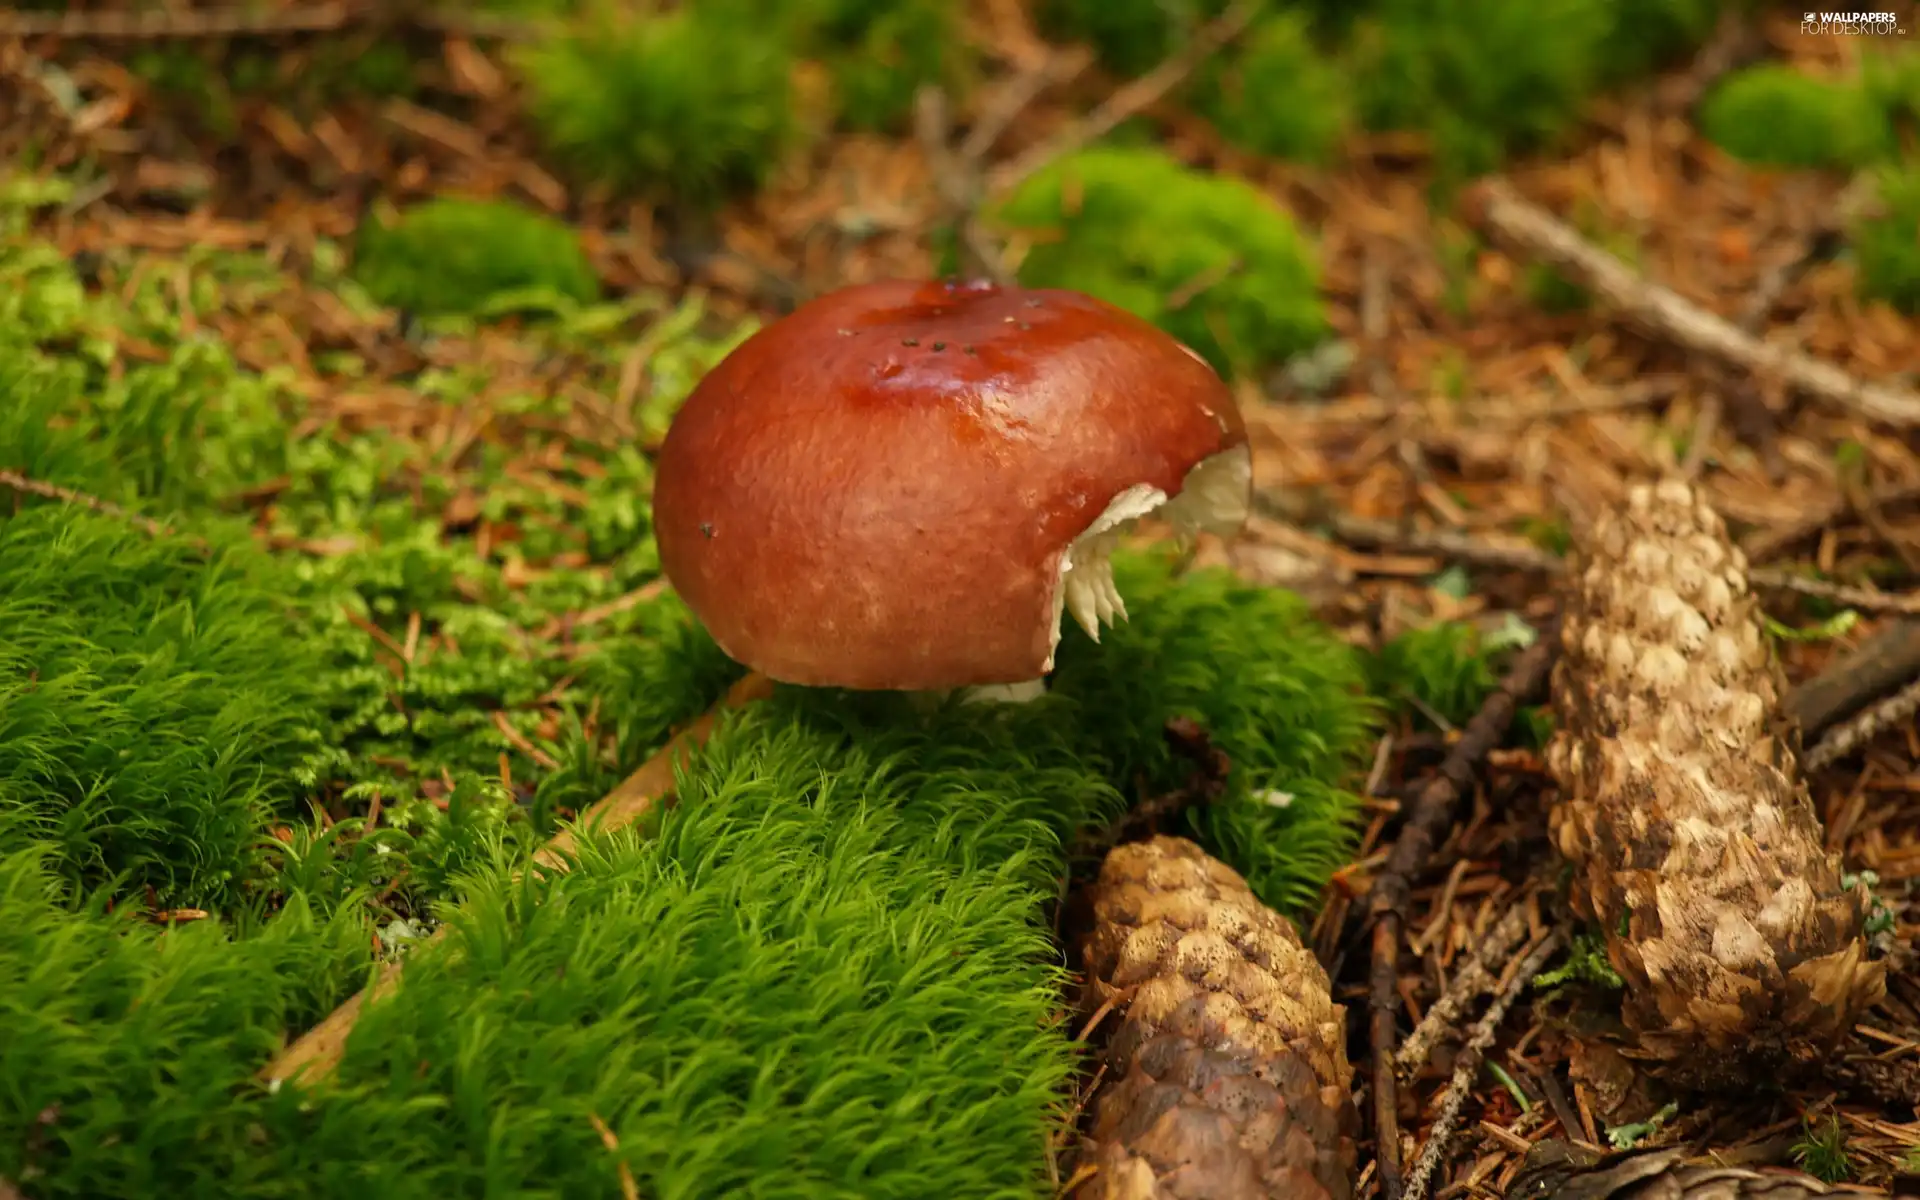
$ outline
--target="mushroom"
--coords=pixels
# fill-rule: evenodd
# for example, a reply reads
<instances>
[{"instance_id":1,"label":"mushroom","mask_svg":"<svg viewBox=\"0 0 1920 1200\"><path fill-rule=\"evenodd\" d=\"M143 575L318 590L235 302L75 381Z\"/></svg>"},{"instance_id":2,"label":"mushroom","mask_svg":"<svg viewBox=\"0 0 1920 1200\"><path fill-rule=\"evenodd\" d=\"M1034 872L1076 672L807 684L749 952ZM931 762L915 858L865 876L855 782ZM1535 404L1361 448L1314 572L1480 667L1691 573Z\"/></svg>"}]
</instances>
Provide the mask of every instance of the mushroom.
<instances>
[{"instance_id":1,"label":"mushroom","mask_svg":"<svg viewBox=\"0 0 1920 1200\"><path fill-rule=\"evenodd\" d=\"M1093 637L1127 614L1108 557L1137 520L1152 513L1183 532L1235 533L1251 510L1251 457L1244 423L1224 382L1197 353L1145 321L1085 294L961 282L890 281L851 286L810 301L753 334L702 379L673 421L657 459L653 521L666 577L726 654L776 681L807 686L931 692L971 689L970 698L1031 698L1053 667L1065 611Z\"/></svg>"}]
</instances>

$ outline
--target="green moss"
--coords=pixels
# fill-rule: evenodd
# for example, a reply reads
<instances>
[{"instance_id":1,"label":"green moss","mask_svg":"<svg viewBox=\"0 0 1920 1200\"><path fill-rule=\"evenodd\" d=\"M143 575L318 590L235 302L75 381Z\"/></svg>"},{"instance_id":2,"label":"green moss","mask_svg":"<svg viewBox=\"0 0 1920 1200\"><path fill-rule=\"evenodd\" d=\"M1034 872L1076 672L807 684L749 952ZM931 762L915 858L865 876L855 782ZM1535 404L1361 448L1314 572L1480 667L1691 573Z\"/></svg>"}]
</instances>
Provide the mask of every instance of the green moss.
<instances>
[{"instance_id":1,"label":"green moss","mask_svg":"<svg viewBox=\"0 0 1920 1200\"><path fill-rule=\"evenodd\" d=\"M363 1015L333 1086L268 1095L248 1084L291 997L317 995L354 961L327 934L355 919L347 905L319 929L297 904L266 928L287 931L285 955L238 979L205 931L166 962L101 945L98 921L27 904L11 929L19 957L51 962L27 983L0 978L0 1017L59 996L60 1019L29 1025L49 1043L1 1068L31 1086L0 1088L0 1156L32 1154L38 1195L170 1194L217 1175L237 1197L375 1192L398 1198L537 1186L572 1195L612 1189L623 1161L648 1195L1038 1195L1076 1055L1057 995L1064 981L1045 919L1069 837L1119 811L1115 782L1137 768L1152 783L1178 773L1160 749L1160 727L1177 709L1201 716L1237 765L1228 814L1246 804L1265 814L1266 884L1295 905L1318 888L1352 835L1354 802L1334 781L1355 769L1370 737L1356 664L1291 598L1210 573L1176 580L1162 561L1124 559L1120 569L1135 615L1101 645L1070 639L1052 695L1024 707L954 705L924 716L900 696L791 690L736 716L682 774L677 805L658 816L651 836L588 837L571 872L547 882L509 883L518 854L500 846L474 863L448 943L411 966L396 996ZM174 998L189 1004L217 986L231 993L217 1037L187 1020L165 1041ZM145 1003L97 1000L106 975ZM37 1113L52 1104L64 1117L30 1139ZM1246 833L1246 820L1221 814L1207 824ZM602 1146L593 1119L611 1127L620 1149Z\"/></svg>"},{"instance_id":2,"label":"green moss","mask_svg":"<svg viewBox=\"0 0 1920 1200\"><path fill-rule=\"evenodd\" d=\"M586 181L695 206L710 205L741 189L759 185L787 149L795 134L789 52L782 29L723 21L697 8L662 14L623 17L604 13L565 34L522 51L518 60L529 85L529 110L548 149Z\"/></svg>"},{"instance_id":3,"label":"green moss","mask_svg":"<svg viewBox=\"0 0 1920 1200\"><path fill-rule=\"evenodd\" d=\"M1713 33L1724 11L1753 9L1753 0L1615 0L1612 30L1600 48L1601 70L1609 81L1631 80L1673 63L1702 46Z\"/></svg>"},{"instance_id":4,"label":"green moss","mask_svg":"<svg viewBox=\"0 0 1920 1200\"><path fill-rule=\"evenodd\" d=\"M1920 131L1920 50L1901 44L1890 48L1875 46L1863 53L1860 65L1860 82L1870 99L1885 112L1897 128L1910 135Z\"/></svg>"},{"instance_id":5,"label":"green moss","mask_svg":"<svg viewBox=\"0 0 1920 1200\"><path fill-rule=\"evenodd\" d=\"M963 35L960 7L951 0L832 0L821 18L820 35L827 44L840 118L845 125L859 130L898 131L909 128L916 92L925 84L941 84L952 94L962 94L971 80L974 52Z\"/></svg>"},{"instance_id":6,"label":"green moss","mask_svg":"<svg viewBox=\"0 0 1920 1200\"><path fill-rule=\"evenodd\" d=\"M1054 40L1088 43L1108 69L1124 75L1143 74L1173 52L1203 24L1225 11L1229 0L1042 0L1036 13L1042 32Z\"/></svg>"},{"instance_id":7,"label":"green moss","mask_svg":"<svg viewBox=\"0 0 1920 1200\"><path fill-rule=\"evenodd\" d=\"M1811 77L1784 63L1762 63L1739 71L1722 80L1703 101L1697 115L1702 134L1733 157L1753 164L1773 167L1852 169L1877 161L1892 150L1893 136L1888 116L1858 80L1831 81Z\"/></svg>"},{"instance_id":8,"label":"green moss","mask_svg":"<svg viewBox=\"0 0 1920 1200\"><path fill-rule=\"evenodd\" d=\"M977 78L978 50L965 35L964 6L957 0L692 0L703 16L728 27L770 30L792 47L794 55L821 63L831 76L839 124L853 130L901 133L910 130L915 92L925 84L940 85L953 99L962 100Z\"/></svg>"},{"instance_id":9,"label":"green moss","mask_svg":"<svg viewBox=\"0 0 1920 1200\"><path fill-rule=\"evenodd\" d=\"M1329 329L1317 289L1318 271L1313 252L1288 215L1269 198L1244 181L1201 174L1154 150L1094 148L1057 162L1022 185L993 215L999 224L1034 242L1019 270L1023 284L1082 290L1151 320L1198 351L1223 372L1252 372L1318 344Z\"/></svg>"},{"instance_id":10,"label":"green moss","mask_svg":"<svg viewBox=\"0 0 1920 1200\"><path fill-rule=\"evenodd\" d=\"M1285 10L1261 21L1227 59L1224 67L1206 78L1198 104L1232 143L1256 153L1299 162L1320 163L1328 159L1347 132L1353 116L1352 83L1339 63L1313 38L1307 13Z\"/></svg>"},{"instance_id":11,"label":"green moss","mask_svg":"<svg viewBox=\"0 0 1920 1200\"><path fill-rule=\"evenodd\" d=\"M1435 715L1454 728L1472 719L1500 679L1475 627L1468 623L1441 622L1408 630L1387 643L1368 659L1367 668L1371 688L1397 715L1432 729Z\"/></svg>"},{"instance_id":12,"label":"green moss","mask_svg":"<svg viewBox=\"0 0 1920 1200\"><path fill-rule=\"evenodd\" d=\"M152 887L166 906L226 907L259 866L259 844L272 813L290 811L321 754L323 719L317 682L322 663L283 611L284 599L250 579L247 564L223 553L207 561L177 541L159 540L82 510L36 506L0 522L0 627L9 631L0 649L0 791L58 851L62 872L92 885L119 878L130 888Z\"/></svg>"},{"instance_id":13,"label":"green moss","mask_svg":"<svg viewBox=\"0 0 1920 1200\"><path fill-rule=\"evenodd\" d=\"M1355 76L1361 120L1372 129L1425 131L1430 135L1442 179L1455 181L1496 167L1506 156L1547 146L1567 132L1601 78L1601 49L1613 32L1612 0L1383 0L1376 14L1355 27Z\"/></svg>"},{"instance_id":14,"label":"green moss","mask_svg":"<svg viewBox=\"0 0 1920 1200\"><path fill-rule=\"evenodd\" d=\"M548 625L657 578L644 503L650 468L622 439L568 441L584 468L561 495L515 477L515 437L551 437L570 394L507 394L481 365L427 369L409 382L414 403L483 413L498 436L452 450L321 422L287 379L244 372L200 333L287 284L250 259L185 263L196 324L181 319L177 263L106 259L96 295L39 242L0 234L0 395L0 463L176 522L177 537L31 500L0 522L4 627L39 661L89 663L98 681L0 658L0 721L50 713L30 737L0 731L0 806L0 1024L0 1176L43 1198L194 1194L213 1178L233 1197L617 1194L623 1161L647 1195L1041 1195L1076 1063L1048 911L1073 836L1113 818L1133 790L1177 786L1186 772L1163 745L1167 718L1197 716L1235 764L1228 796L1187 823L1273 902L1303 914L1353 845L1357 804L1349 791L1375 724L1359 663L1292 598L1212 572L1178 576L1164 555L1117 563L1132 618L1096 644L1070 631L1052 694L1031 705L917 709L907 698L789 690L730 721L645 829L586 839L572 872L516 884L532 847L620 778L739 673L674 600L635 602L561 635ZM365 1014L331 1087L265 1089L252 1080L265 1059L392 955L420 953L394 999ZM137 833L167 891L199 878L216 915L163 933L138 916L140 895L72 851ZM735 338L702 336L685 310L657 315L638 423L659 421ZM469 487L530 558L578 546L589 562L508 587L498 558L442 522L448 498ZM591 389L612 395L632 332L597 319L524 331L528 355L570 356ZM241 881L220 879L219 836L177 851L153 828L208 792L227 796ZM355 548L270 555L252 544L254 524L284 539L357 538ZM159 349L160 363L118 362L113 341L131 332ZM272 517L243 508L248 489L273 480ZM283 808L311 797L334 815L290 820ZM405 950L441 919L452 932L431 949Z\"/></svg>"},{"instance_id":15,"label":"green moss","mask_svg":"<svg viewBox=\"0 0 1920 1200\"><path fill-rule=\"evenodd\" d=\"M56 882L58 856L42 843L19 841L19 829L0 812L0 902L9 918L0 924L0 1018L10 1031L0 1050L0 1175L34 1196L190 1195L220 1177L223 1195L313 1194L298 1186L262 1191L258 1138L265 1130L246 1119L264 1103L245 1075L244 1063L261 1062L277 1048L282 1030L310 1025L359 984L369 960L369 924L356 908L321 917L299 897L290 898L270 921L247 936L217 920L195 921L161 931L124 902L108 917L104 895L76 899ZM217 1165L219 1175L189 1176L193 1165Z\"/></svg>"},{"instance_id":16,"label":"green moss","mask_svg":"<svg viewBox=\"0 0 1920 1200\"><path fill-rule=\"evenodd\" d=\"M1857 273L1859 294L1865 299L1888 302L1900 312L1920 316L1920 164L1909 163L1881 171L1878 181L1877 212L1854 221L1849 235Z\"/></svg>"},{"instance_id":17,"label":"green moss","mask_svg":"<svg viewBox=\"0 0 1920 1200\"><path fill-rule=\"evenodd\" d=\"M1234 763L1227 797L1190 815L1185 829L1244 874L1260 899L1288 914L1309 912L1331 873L1346 862L1353 848L1358 801L1347 789L1373 739L1380 712L1366 695L1365 678L1356 654L1311 620L1305 602L1289 592L1247 586L1225 572L1205 571L1176 577L1164 555L1116 557L1116 579L1131 618L1105 633L1097 648L1073 627L1063 637L1054 688L1081 701L1117 780L1139 780L1149 793L1165 792L1183 783L1191 766L1173 755L1163 735L1165 721L1174 715L1196 718Z\"/></svg>"},{"instance_id":18,"label":"green moss","mask_svg":"<svg viewBox=\"0 0 1920 1200\"><path fill-rule=\"evenodd\" d=\"M485 312L521 293L584 304L599 298L600 284L573 228L514 203L442 197L416 204L389 223L374 217L361 224L353 274L377 302L423 316Z\"/></svg>"}]
</instances>

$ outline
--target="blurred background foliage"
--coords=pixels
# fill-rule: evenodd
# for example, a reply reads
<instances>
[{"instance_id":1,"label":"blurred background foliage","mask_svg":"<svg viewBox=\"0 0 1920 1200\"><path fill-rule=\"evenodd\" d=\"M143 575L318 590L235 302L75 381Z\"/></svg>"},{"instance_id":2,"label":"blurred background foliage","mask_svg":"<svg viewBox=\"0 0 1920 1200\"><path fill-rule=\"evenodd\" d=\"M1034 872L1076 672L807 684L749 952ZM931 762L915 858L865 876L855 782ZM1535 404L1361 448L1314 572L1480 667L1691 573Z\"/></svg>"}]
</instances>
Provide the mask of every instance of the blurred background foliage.
<instances>
[{"instance_id":1,"label":"blurred background foliage","mask_svg":"<svg viewBox=\"0 0 1920 1200\"><path fill-rule=\"evenodd\" d=\"M954 0L701 0L641 5L593 0L491 0L491 9L544 21L545 34L513 53L536 139L571 184L655 205L663 220L698 226L722 206L743 200L820 141L853 132L911 137L915 93L932 84L957 103L979 87L986 51L971 41L968 9ZM1696 54L1728 13L1756 8L1752 0L1258 0L1252 26L1178 85L1170 107L1204 121L1227 150L1309 171L1333 166L1361 137L1411 136L1429 158L1437 212L1460 184L1522 156L1551 152L1577 132L1592 102ZM996 230L1022 247L1021 282L1083 289L1153 320L1193 345L1225 373L1260 374L1327 338L1313 240L1271 193L1167 147L1162 116L1140 116L1085 151L1060 160L987 206ZM1868 172L1880 197L1849 229L1862 295L1913 313L1920 293L1920 191L1910 148L1920 107L1920 54L1903 44L1869 49L1856 72L1823 78L1771 61L1745 66L1721 78L1695 108L1702 132L1726 154L1761 169ZM556 232L543 232L497 207L403 223L404 235L361 238L361 278L394 288L413 262L440 262L471 310L477 290L543 287L567 296L584 294L577 261ZM1228 7L1225 0L1038 0L1032 11L1043 37L1092 50L1091 100L1175 54ZM361 86L404 91L404 75L363 56L319 71L301 87ZM245 89L246 79L216 82L162 57L139 67L181 94ZM1548 309L1578 308L1586 298L1539 270L1528 286ZM1603 229L1586 232L1631 259L1631 243Z\"/></svg>"}]
</instances>

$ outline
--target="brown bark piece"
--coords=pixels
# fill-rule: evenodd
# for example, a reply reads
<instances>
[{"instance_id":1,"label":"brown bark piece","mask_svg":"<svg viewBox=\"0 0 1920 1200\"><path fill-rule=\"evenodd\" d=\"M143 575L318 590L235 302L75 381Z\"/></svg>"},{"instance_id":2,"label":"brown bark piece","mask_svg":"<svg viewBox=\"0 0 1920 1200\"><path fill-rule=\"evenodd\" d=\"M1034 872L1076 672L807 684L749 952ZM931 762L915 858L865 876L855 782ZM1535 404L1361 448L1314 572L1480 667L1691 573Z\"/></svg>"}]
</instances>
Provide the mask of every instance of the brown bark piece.
<instances>
[{"instance_id":1,"label":"brown bark piece","mask_svg":"<svg viewBox=\"0 0 1920 1200\"><path fill-rule=\"evenodd\" d=\"M1084 943L1089 1007L1126 1004L1108 1051L1109 1082L1096 1097L1089 1160L1097 1170L1075 1193L1082 1200L1244 1200L1282 1196L1304 1200L1350 1200L1359 1119L1350 1096L1351 1070L1345 1055L1344 1008L1333 1002L1327 975L1289 922L1259 902L1239 875L1185 839L1162 836L1111 850L1091 894L1094 926Z\"/></svg>"},{"instance_id":2,"label":"brown bark piece","mask_svg":"<svg viewBox=\"0 0 1920 1200\"><path fill-rule=\"evenodd\" d=\"M1884 965L1866 961L1864 894L1843 890L1797 762L1798 735L1782 707L1785 679L1764 635L1742 555L1705 499L1682 481L1633 486L1623 504L1597 519L1569 575L1562 632L1564 656L1552 679L1560 726L1547 757L1561 792L1550 818L1557 849L1574 865L1573 903L1606 933L1611 963L1627 982L1625 1020L1641 1042L1681 1080L1706 1089L1757 1081L1764 1072L1816 1061L1884 991Z\"/></svg>"}]
</instances>

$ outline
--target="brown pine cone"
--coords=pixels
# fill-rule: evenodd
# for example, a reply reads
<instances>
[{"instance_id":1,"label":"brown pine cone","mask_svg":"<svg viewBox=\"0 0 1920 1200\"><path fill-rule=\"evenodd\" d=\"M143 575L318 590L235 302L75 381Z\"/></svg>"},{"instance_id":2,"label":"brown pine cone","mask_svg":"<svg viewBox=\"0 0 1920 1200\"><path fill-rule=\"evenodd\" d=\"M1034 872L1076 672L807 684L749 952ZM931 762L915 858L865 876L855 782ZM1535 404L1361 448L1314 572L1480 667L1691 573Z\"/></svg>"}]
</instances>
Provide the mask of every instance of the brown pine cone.
<instances>
[{"instance_id":1,"label":"brown pine cone","mask_svg":"<svg viewBox=\"0 0 1920 1200\"><path fill-rule=\"evenodd\" d=\"M1602 1156L1581 1151L1565 1142L1551 1141L1537 1145L1505 1194L1507 1200L1807 1200L1845 1194L1809 1176L1710 1164L1687 1165L1684 1151L1675 1148Z\"/></svg>"},{"instance_id":2,"label":"brown pine cone","mask_svg":"<svg viewBox=\"0 0 1920 1200\"><path fill-rule=\"evenodd\" d=\"M1704 1087L1734 1086L1775 1068L1815 1060L1884 992L1884 966L1866 961L1864 893L1843 888L1796 760L1798 733L1782 715L1783 675L1764 635L1742 555L1707 502L1681 481L1633 486L1622 506L1598 518L1571 570L1553 689L1560 725L1546 756L1561 793L1549 819L1557 848L1574 865L1573 903L1606 933L1611 963L1626 982L1625 1020L1642 1044L1683 1081Z\"/></svg>"},{"instance_id":3,"label":"brown pine cone","mask_svg":"<svg viewBox=\"0 0 1920 1200\"><path fill-rule=\"evenodd\" d=\"M1111 1001L1121 1010L1107 1054L1108 1080L1095 1099L1089 1158L1097 1170L1075 1193L1083 1200L1254 1200L1282 1196L1304 1200L1350 1200L1357 1153L1342 1007L1332 1001L1327 975L1289 922L1259 902L1239 875L1185 839L1164 836L1112 849L1091 892L1094 926L1084 943L1089 1009Z\"/></svg>"}]
</instances>

